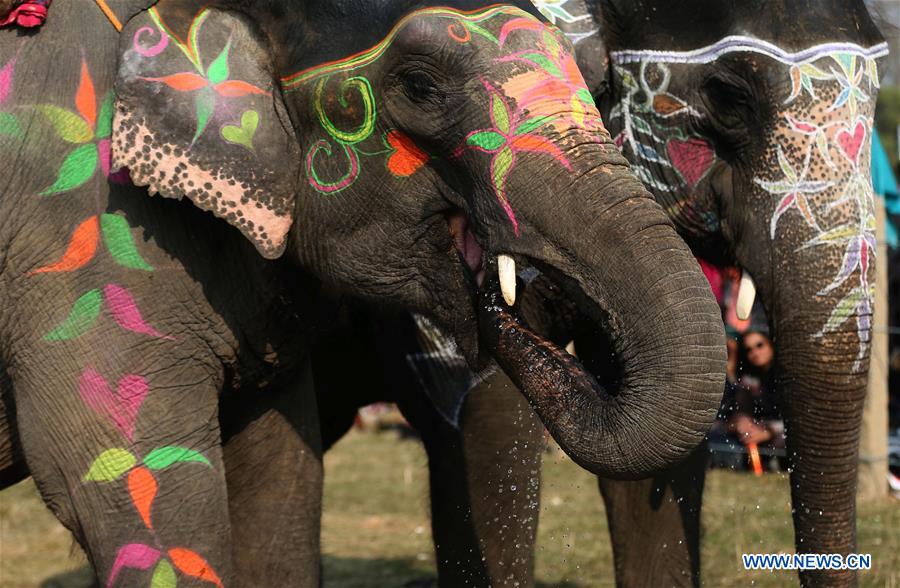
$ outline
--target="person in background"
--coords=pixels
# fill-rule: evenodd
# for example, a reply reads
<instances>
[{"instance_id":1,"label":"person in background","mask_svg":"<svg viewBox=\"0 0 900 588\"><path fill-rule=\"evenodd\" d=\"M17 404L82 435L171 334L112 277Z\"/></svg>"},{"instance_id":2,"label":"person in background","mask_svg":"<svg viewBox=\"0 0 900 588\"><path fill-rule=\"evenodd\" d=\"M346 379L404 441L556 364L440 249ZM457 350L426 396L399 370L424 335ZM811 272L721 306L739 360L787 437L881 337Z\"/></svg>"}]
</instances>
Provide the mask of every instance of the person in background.
<instances>
[{"instance_id":1,"label":"person in background","mask_svg":"<svg viewBox=\"0 0 900 588\"><path fill-rule=\"evenodd\" d=\"M774 349L765 327L751 327L743 334L742 345L745 358L744 371L739 380L735 396L736 409L729 419L729 429L735 433L744 445L755 444L781 449L785 447L784 422L777 403L777 397L773 390L771 375L774 361Z\"/></svg>"}]
</instances>

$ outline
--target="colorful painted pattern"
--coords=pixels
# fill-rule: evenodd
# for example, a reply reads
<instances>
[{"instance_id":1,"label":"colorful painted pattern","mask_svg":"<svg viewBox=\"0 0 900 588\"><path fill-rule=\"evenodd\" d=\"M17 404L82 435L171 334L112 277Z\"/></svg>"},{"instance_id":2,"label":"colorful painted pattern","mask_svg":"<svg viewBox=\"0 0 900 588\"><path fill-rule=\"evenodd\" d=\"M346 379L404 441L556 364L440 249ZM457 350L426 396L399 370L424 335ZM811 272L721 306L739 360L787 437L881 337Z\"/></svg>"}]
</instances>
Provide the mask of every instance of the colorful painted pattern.
<instances>
[{"instance_id":1,"label":"colorful painted pattern","mask_svg":"<svg viewBox=\"0 0 900 588\"><path fill-rule=\"evenodd\" d=\"M701 136L681 137L677 140L696 142L691 154L680 156L669 148L673 142L666 120L679 113L697 115L685 101L667 92L671 66L678 64L705 64L733 52L753 52L784 63L792 91L786 98L775 133L777 139L766 156L774 173L753 179L759 188L773 197L768 236L775 242L786 219L800 218L811 234L800 250L816 247L842 248L842 265L837 275L816 294L820 296L839 296L818 338L840 330L852 317L856 322L859 352L854 370L860 368L869 346L873 291L868 268L875 253L874 212L869 165L869 148L875 97L879 84L876 59L887 54L886 44L867 48L845 43L828 43L792 53L755 37L731 36L707 47L685 52L642 50L615 51L610 57L626 89L625 99L613 114L621 119L623 130L616 140L630 150L637 172L656 192L679 191L678 205L690 202L690 190L701 170L711 168L715 155L706 155L710 145ZM673 189L656 180L646 163L677 169L684 183ZM666 155L661 155L654 145L667 144ZM662 81L653 86L650 79Z\"/></svg>"},{"instance_id":2,"label":"colorful painted pattern","mask_svg":"<svg viewBox=\"0 0 900 588\"><path fill-rule=\"evenodd\" d=\"M150 585L156 588L175 588L179 574L222 587L222 582L208 562L198 552L182 546L162 546L156 536L153 521L153 506L159 490L158 474L170 468L195 467L213 467L204 455L188 447L162 445L143 453L137 452L140 411L151 392L149 379L139 373L125 373L113 384L91 365L83 368L75 386L78 397L88 409L117 430L124 442L120 446L102 449L81 477L84 484L105 486L123 480L131 504L152 538L152 544L128 543L118 549L105 586L115 586L124 569L152 570ZM48 125L62 145L71 146L58 169L55 181L37 195L50 196L73 194L83 196L86 190L95 190L99 197L102 193L102 183L127 180L127 174L112 174L110 168L110 142L112 118L112 91L98 98L87 60L82 58L73 107L45 103L14 106L16 113L36 113L38 122ZM106 263L105 255L118 267L129 271L154 272L153 268L140 253L127 220L118 214L103 212L89 216L76 225L66 246L52 261L29 272L26 276L32 280L58 279L60 275L83 271L92 263ZM172 340L146 321L133 294L121 284L105 283L84 293L76 299L68 313L42 340L47 345L64 345L85 335L106 315L117 328L140 336ZM5 106L13 93L17 55L0 68L0 107ZM24 136L23 125L15 114L0 111L0 134L18 139Z\"/></svg>"},{"instance_id":3,"label":"colorful painted pattern","mask_svg":"<svg viewBox=\"0 0 900 588\"><path fill-rule=\"evenodd\" d=\"M575 45L599 33L585 0L532 0L532 3L551 24L559 27L570 41Z\"/></svg>"},{"instance_id":4,"label":"colorful painted pattern","mask_svg":"<svg viewBox=\"0 0 900 588\"><path fill-rule=\"evenodd\" d=\"M310 185L322 194L333 194L349 188L359 178L363 158L389 155L387 169L396 177L409 176L430 158L395 128L377 134L377 104L364 69L383 55L404 25L412 19L426 17L447 22L439 25L453 41L462 44L478 43L495 56L492 62L499 67L516 64L519 73L499 87L487 79L481 78L489 110L490 126L471 131L453 154L457 158L470 150L490 155L490 181L498 201L518 235L518 223L507 193L508 179L515 167L518 153L529 152L551 156L567 171L572 167L558 146L542 135L549 131L564 132L575 129L594 135L605 133L597 110L575 62L571 48L559 33L521 10L507 6L493 6L474 12L463 12L447 8L429 8L413 12L400 21L383 41L372 48L351 57L297 73L281 80L286 92L311 91L317 120L326 135L311 146L306 155L306 174ZM529 49L513 50L508 40L521 33L538 37L525 44ZM375 135L386 148L373 152L363 145ZM345 163L341 174L335 174L334 158L339 150ZM355 118L351 125L346 119L350 112Z\"/></svg>"},{"instance_id":5,"label":"colorful painted pattern","mask_svg":"<svg viewBox=\"0 0 900 588\"><path fill-rule=\"evenodd\" d=\"M194 142L203 134L214 115L221 100L253 95L269 95L265 90L241 80L230 80L229 57L231 41L227 41L214 58L205 67L199 44L200 30L211 12L207 9L201 10L195 17L189 28L187 41L183 41L167 27L155 7L147 11L159 29L160 41L149 47L143 47L142 39L146 34L155 35L150 27L142 27L135 32L133 43L136 50L145 57L154 57L164 51L171 41L188 60L195 71L184 71L157 78L143 78L147 81L161 83L178 92L193 94L195 104L196 130L193 138ZM225 141L253 150L252 141L259 123L259 113L254 110L243 111L239 124L224 124L219 132Z\"/></svg>"}]
</instances>

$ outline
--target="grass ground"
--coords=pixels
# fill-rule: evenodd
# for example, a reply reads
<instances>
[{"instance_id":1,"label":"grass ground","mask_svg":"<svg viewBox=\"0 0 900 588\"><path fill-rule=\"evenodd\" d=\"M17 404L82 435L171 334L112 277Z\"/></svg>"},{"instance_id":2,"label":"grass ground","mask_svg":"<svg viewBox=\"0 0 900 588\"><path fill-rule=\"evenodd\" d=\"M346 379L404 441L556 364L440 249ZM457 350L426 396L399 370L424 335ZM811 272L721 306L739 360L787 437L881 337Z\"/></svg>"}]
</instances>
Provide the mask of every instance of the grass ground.
<instances>
[{"instance_id":1,"label":"grass ground","mask_svg":"<svg viewBox=\"0 0 900 588\"><path fill-rule=\"evenodd\" d=\"M398 439L394 433L372 434L352 433L327 455L323 549L326 586L338 588L398 587L409 581L435 575L427 508L425 455L419 442ZM792 552L788 479L776 473L757 478L741 473L714 470L709 476L704 505L703 578L705 586L773 586L796 585L796 577L790 572L744 572L740 563L742 552ZM537 576L541 586L590 587L612 585L612 563L604 512L593 478L560 454L546 455L537 554ZM91 576L81 553L41 503L30 480L0 493L0 585L4 588L73 588L90 586ZM900 502L888 501L859 507L859 551L873 555L873 570L861 574L862 586L900 587Z\"/></svg>"}]
</instances>

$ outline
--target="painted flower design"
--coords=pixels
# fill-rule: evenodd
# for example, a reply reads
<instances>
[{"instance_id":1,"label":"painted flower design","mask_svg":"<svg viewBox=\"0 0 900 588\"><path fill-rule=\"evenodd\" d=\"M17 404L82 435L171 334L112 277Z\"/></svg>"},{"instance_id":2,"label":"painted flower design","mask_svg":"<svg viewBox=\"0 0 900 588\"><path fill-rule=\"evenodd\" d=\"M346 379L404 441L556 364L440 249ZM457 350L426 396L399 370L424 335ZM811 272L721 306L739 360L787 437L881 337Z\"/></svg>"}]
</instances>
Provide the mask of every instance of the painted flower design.
<instances>
[{"instance_id":1,"label":"painted flower design","mask_svg":"<svg viewBox=\"0 0 900 588\"><path fill-rule=\"evenodd\" d=\"M113 94L110 90L98 104L95 88L86 60L82 60L79 85L75 97L75 111L49 104L42 104L34 107L52 124L54 130L60 139L75 146L64 159L58 171L56 181L40 195L54 195L81 187L95 176L99 168L105 177L110 177L110 141L112 118Z\"/></svg>"},{"instance_id":2,"label":"painted flower design","mask_svg":"<svg viewBox=\"0 0 900 588\"><path fill-rule=\"evenodd\" d=\"M565 105L575 123L580 127L596 132L602 131L603 127L592 96L587 88L573 55L562 46L553 31L538 21L531 19L520 18L508 21L502 28L499 37L501 48L514 31L526 30L538 33L542 39L535 49L527 49L499 58L497 62L519 62L525 64L538 73L537 79L529 80L515 97L520 109L529 109L534 114L560 113L560 105Z\"/></svg>"},{"instance_id":3,"label":"painted flower design","mask_svg":"<svg viewBox=\"0 0 900 588\"><path fill-rule=\"evenodd\" d=\"M190 46L180 41L170 33L169 36L193 64L195 71L184 71L160 77L142 78L147 81L161 83L179 92L194 93L196 129L193 139L195 142L204 132L215 113L219 97L232 98L250 95L268 95L268 92L245 81L229 79L230 71L228 63L231 46L230 38L218 55L204 68L197 42L197 33L207 13L205 11L202 18L198 18L192 25L189 35L191 42ZM246 129L251 126L254 132L259 119L251 125L252 121L242 120L241 127L234 127L237 131L228 131L241 140L225 138L231 142L245 146L251 145L252 133ZM242 129L249 138L239 134ZM161 22L156 22L162 27Z\"/></svg>"},{"instance_id":4,"label":"painted flower design","mask_svg":"<svg viewBox=\"0 0 900 588\"><path fill-rule=\"evenodd\" d=\"M834 181L810 181L805 179L809 168L809 153L799 174L790 163L779 145L777 151L777 159L784 178L777 181L767 181L757 178L753 180L764 190L780 198L770 221L770 236L774 239L779 221L786 212L793 208L797 209L809 226L821 231L812 211L810 203L810 196L824 192L834 185Z\"/></svg>"},{"instance_id":5,"label":"painted flower design","mask_svg":"<svg viewBox=\"0 0 900 588\"><path fill-rule=\"evenodd\" d=\"M462 147L458 151L468 148L492 155L491 166L491 179L496 196L518 235L518 223L506 193L506 186L509 175L516 163L517 154L521 152L543 153L552 157L564 167L571 172L571 165L559 148L550 141L533 132L553 121L552 116L536 116L523 119L521 110L513 112L502 95L487 82L483 81L489 95L492 128L476 130L468 134Z\"/></svg>"},{"instance_id":6,"label":"painted flower design","mask_svg":"<svg viewBox=\"0 0 900 588\"><path fill-rule=\"evenodd\" d=\"M548 21L555 25L560 21L571 24L589 19L591 15L573 15L565 6L570 0L532 0L535 6Z\"/></svg>"}]
</instances>

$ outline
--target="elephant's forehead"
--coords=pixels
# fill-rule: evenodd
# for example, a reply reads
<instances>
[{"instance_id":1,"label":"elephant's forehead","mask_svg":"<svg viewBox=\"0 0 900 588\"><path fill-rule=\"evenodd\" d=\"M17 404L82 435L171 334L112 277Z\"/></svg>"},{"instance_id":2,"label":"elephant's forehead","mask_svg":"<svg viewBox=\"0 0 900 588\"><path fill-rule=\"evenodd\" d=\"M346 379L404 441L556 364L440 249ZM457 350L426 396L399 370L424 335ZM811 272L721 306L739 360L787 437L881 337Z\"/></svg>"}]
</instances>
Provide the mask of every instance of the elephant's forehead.
<instances>
[{"instance_id":1,"label":"elephant's forehead","mask_svg":"<svg viewBox=\"0 0 900 588\"><path fill-rule=\"evenodd\" d=\"M626 49L610 52L611 61L619 65L633 63L708 64L724 56L734 53L754 53L763 55L787 65L798 65L811 62L838 53L850 54L869 59L873 59L885 56L888 52L887 42L865 47L854 43L842 42L820 43L793 51L787 50L773 43L754 37L742 35L731 35L709 45L688 51L674 51L651 49Z\"/></svg>"},{"instance_id":2,"label":"elephant's forehead","mask_svg":"<svg viewBox=\"0 0 900 588\"><path fill-rule=\"evenodd\" d=\"M304 52L290 65L296 73L281 78L285 88L291 89L312 79L337 72L358 69L377 61L395 42L400 34L412 24L429 20L467 21L478 24L505 16L525 16L537 18L535 9L528 2L489 3L463 0L450 7L437 2L418 3L415 9L400 10L393 8L393 16L386 18L381 16L370 19L360 18L357 23L349 20L343 23L344 30L330 39L322 37L321 31L315 35L316 47ZM322 25L323 31L333 27L335 23ZM308 26L314 26L316 22L309 22Z\"/></svg>"}]
</instances>

